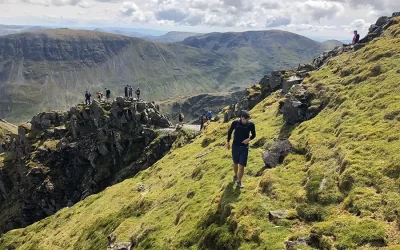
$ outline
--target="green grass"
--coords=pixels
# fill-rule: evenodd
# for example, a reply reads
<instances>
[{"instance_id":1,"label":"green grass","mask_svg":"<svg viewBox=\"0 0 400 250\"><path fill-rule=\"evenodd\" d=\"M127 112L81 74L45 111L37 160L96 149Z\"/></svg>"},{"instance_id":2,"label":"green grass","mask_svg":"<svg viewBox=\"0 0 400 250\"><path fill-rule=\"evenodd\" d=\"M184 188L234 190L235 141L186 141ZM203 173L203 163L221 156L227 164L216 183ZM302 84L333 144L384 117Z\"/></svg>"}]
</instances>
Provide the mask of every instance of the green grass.
<instances>
[{"instance_id":1,"label":"green grass","mask_svg":"<svg viewBox=\"0 0 400 250\"><path fill-rule=\"evenodd\" d=\"M263 138L263 143L252 144L244 181L245 189L237 190L231 183L232 174L230 153L224 148L225 138L229 124L210 123L202 135L189 144L176 148L153 166L134 177L92 196L70 208L65 208L54 215L23 229L14 230L4 235L0 241L0 248L12 246L22 249L105 249L107 236L111 234L119 241L133 241L138 249L283 249L285 240L309 235L311 231L320 236L320 248L331 249L374 249L386 246L390 249L400 249L399 217L394 213L400 206L400 152L400 142L397 136L400 132L399 112L400 108L400 38L392 36L400 34L400 24L395 24L384 35L357 52L347 53L330 60L327 66L313 73L304 83L305 87L314 94L316 103L323 101L329 105L313 119L288 128L278 112L279 102L279 93L274 94L261 102L250 112L256 125L258 138ZM261 176L256 175L264 166L261 157L264 148L270 144L282 134L287 135L295 150L278 167L264 171ZM280 222L278 226L268 221L268 211L290 209L291 220ZM380 66L379 75L374 67L378 62ZM136 190L141 184L145 187L142 192ZM341 73L350 70L351 74Z\"/></svg>"}]
</instances>

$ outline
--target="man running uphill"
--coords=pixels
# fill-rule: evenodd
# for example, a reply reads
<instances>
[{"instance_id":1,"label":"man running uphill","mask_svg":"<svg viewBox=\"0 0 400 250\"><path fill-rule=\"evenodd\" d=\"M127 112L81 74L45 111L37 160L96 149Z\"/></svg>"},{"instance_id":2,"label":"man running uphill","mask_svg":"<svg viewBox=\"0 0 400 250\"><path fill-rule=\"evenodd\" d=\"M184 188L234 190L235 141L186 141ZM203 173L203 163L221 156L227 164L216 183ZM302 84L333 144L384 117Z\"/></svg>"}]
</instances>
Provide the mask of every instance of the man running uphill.
<instances>
[{"instance_id":1,"label":"man running uphill","mask_svg":"<svg viewBox=\"0 0 400 250\"><path fill-rule=\"evenodd\" d=\"M244 168L247 164L249 146L249 142L256 137L255 126L252 122L249 122L250 117L248 111L242 111L241 120L233 121L228 132L227 144L226 145L227 149L229 150L231 146L230 141L233 130L235 130L233 142L232 147L232 155L233 163L234 177L233 181L236 181L239 188L243 188L242 180L244 173Z\"/></svg>"}]
</instances>

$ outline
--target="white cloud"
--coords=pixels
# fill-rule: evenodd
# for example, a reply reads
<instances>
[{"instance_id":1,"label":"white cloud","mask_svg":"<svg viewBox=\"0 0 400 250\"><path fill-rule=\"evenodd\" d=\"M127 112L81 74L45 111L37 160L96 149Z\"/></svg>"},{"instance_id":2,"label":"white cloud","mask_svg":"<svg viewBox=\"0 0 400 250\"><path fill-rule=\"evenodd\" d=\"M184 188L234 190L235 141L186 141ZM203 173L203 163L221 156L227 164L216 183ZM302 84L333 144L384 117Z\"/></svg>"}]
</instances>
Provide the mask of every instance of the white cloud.
<instances>
[{"instance_id":1,"label":"white cloud","mask_svg":"<svg viewBox=\"0 0 400 250\"><path fill-rule=\"evenodd\" d=\"M124 2L120 8L119 10L121 14L121 15L126 16L131 16L140 9L138 7L134 2Z\"/></svg>"},{"instance_id":2,"label":"white cloud","mask_svg":"<svg viewBox=\"0 0 400 250\"><path fill-rule=\"evenodd\" d=\"M331 19L335 17L339 16L344 13L345 9L342 4L338 2L322 1L307 0L306 2L298 2L297 5L300 11L304 16L308 16L310 17L312 21L316 21L318 22L322 19Z\"/></svg>"},{"instance_id":3,"label":"white cloud","mask_svg":"<svg viewBox=\"0 0 400 250\"><path fill-rule=\"evenodd\" d=\"M291 23L291 16L279 16L275 17L271 17L267 19L265 27L268 28L278 27L281 26L285 26Z\"/></svg>"},{"instance_id":4,"label":"white cloud","mask_svg":"<svg viewBox=\"0 0 400 250\"><path fill-rule=\"evenodd\" d=\"M124 0L0 0L1 4L7 4L6 8L0 8L0 22L12 23L16 19L18 24L24 21L28 24L33 22L27 20L35 20L44 15L52 14L65 17L58 22L65 23L70 20L83 26L92 23L100 24L102 19L107 18L107 26L114 25L134 26L139 25L157 29L181 30L202 32L213 31L242 31L251 29L258 30L268 28L277 28L297 32L311 36L340 36L345 38L349 36L349 30L356 29L363 31L381 15L389 15L393 12L400 10L400 0L287 0L283 1L277 0ZM91 8L83 15L82 8ZM21 9L28 12L28 16L21 13Z\"/></svg>"},{"instance_id":5,"label":"white cloud","mask_svg":"<svg viewBox=\"0 0 400 250\"><path fill-rule=\"evenodd\" d=\"M354 32L352 31L356 30L360 33L358 34L367 34L368 32L369 26L370 28L371 23L366 22L364 19L356 19L349 25L344 25L340 28L342 28L349 33Z\"/></svg>"},{"instance_id":6,"label":"white cloud","mask_svg":"<svg viewBox=\"0 0 400 250\"><path fill-rule=\"evenodd\" d=\"M78 5L79 7L84 8L89 8L94 6L94 4L92 3L90 3L86 1L81 1L83 2L79 2Z\"/></svg>"}]
</instances>

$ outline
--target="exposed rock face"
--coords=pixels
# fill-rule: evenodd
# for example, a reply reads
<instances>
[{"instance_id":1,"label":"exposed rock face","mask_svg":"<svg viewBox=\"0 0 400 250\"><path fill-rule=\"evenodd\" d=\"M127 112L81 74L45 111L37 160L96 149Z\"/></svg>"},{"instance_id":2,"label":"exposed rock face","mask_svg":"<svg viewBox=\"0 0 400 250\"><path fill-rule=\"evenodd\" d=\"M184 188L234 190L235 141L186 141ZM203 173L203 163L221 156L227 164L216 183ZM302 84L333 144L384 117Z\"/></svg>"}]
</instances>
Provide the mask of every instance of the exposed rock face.
<instances>
[{"instance_id":1,"label":"exposed rock face","mask_svg":"<svg viewBox=\"0 0 400 250\"><path fill-rule=\"evenodd\" d=\"M279 140L275 141L275 143L263 153L263 157L262 157L265 164L267 168L273 168L282 163L284 159L292 150L292 146L290 142L286 139L282 140Z\"/></svg>"},{"instance_id":2,"label":"exposed rock face","mask_svg":"<svg viewBox=\"0 0 400 250\"><path fill-rule=\"evenodd\" d=\"M280 111L283 115L283 118L288 125L292 125L314 118L324 107L322 103L318 106L312 107L311 102L313 96L305 89L303 85L299 84L294 86L285 97L284 101L280 102Z\"/></svg>"},{"instance_id":3,"label":"exposed rock face","mask_svg":"<svg viewBox=\"0 0 400 250\"><path fill-rule=\"evenodd\" d=\"M359 42L359 46L369 42L378 37L382 35L383 31L390 27L394 23L393 18L400 16L399 12L394 12L391 17L389 17L383 16L378 19L375 24L372 24L369 29L369 33L362 39Z\"/></svg>"},{"instance_id":4,"label":"exposed rock face","mask_svg":"<svg viewBox=\"0 0 400 250\"><path fill-rule=\"evenodd\" d=\"M170 133L159 135L155 130L145 127L166 127L170 125L168 119L153 108L152 103L128 101L119 99L112 103L99 103L95 101L89 106L79 105L72 108L67 112L51 112L41 113L31 119L30 123L23 124L18 127L18 136L9 144L0 174L0 203L2 232L18 227L23 227L52 214L66 206L70 206L92 194L101 191L112 183L116 183L134 175L139 171L148 167L164 156L168 152L176 138L176 134ZM144 125L141 119L145 113L149 115Z\"/></svg>"}]
</instances>

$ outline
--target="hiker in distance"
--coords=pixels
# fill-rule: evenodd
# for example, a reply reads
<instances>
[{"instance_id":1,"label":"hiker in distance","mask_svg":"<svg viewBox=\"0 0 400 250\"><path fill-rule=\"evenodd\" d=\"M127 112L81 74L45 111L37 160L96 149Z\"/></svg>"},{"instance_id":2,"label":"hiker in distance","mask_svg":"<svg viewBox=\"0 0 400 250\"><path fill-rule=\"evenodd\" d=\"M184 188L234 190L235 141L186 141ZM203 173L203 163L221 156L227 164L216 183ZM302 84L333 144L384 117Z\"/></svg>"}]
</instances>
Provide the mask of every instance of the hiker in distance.
<instances>
[{"instance_id":1,"label":"hiker in distance","mask_svg":"<svg viewBox=\"0 0 400 250\"><path fill-rule=\"evenodd\" d=\"M227 149L230 150L231 146L230 142L232 133L235 129L232 146L232 153L234 176L232 181L237 182L237 187L241 188L245 187L242 184L242 180L244 173L244 169L247 164L249 147L249 142L256 137L255 125L249 121L250 117L248 111L242 111L240 120L233 121L228 132L227 144L226 145Z\"/></svg>"},{"instance_id":2,"label":"hiker in distance","mask_svg":"<svg viewBox=\"0 0 400 250\"><path fill-rule=\"evenodd\" d=\"M131 86L128 87L128 93L129 91L128 95L129 93L129 98L133 97L133 87Z\"/></svg>"},{"instance_id":3,"label":"hiker in distance","mask_svg":"<svg viewBox=\"0 0 400 250\"><path fill-rule=\"evenodd\" d=\"M105 88L106 96L106 100L109 101L111 94L111 93L110 89Z\"/></svg>"},{"instance_id":4,"label":"hiker in distance","mask_svg":"<svg viewBox=\"0 0 400 250\"><path fill-rule=\"evenodd\" d=\"M86 105L90 105L91 103L91 94L86 91L85 94L85 103Z\"/></svg>"},{"instance_id":5,"label":"hiker in distance","mask_svg":"<svg viewBox=\"0 0 400 250\"><path fill-rule=\"evenodd\" d=\"M125 97L126 98L128 98L128 95L129 85L127 85L124 87Z\"/></svg>"},{"instance_id":6,"label":"hiker in distance","mask_svg":"<svg viewBox=\"0 0 400 250\"><path fill-rule=\"evenodd\" d=\"M360 36L357 31L356 29L354 32L354 36L352 42L353 45L358 43L360 38Z\"/></svg>"},{"instance_id":7,"label":"hiker in distance","mask_svg":"<svg viewBox=\"0 0 400 250\"><path fill-rule=\"evenodd\" d=\"M206 118L205 114L204 114L199 117L200 125L200 131L203 130L204 125Z\"/></svg>"},{"instance_id":8,"label":"hiker in distance","mask_svg":"<svg viewBox=\"0 0 400 250\"><path fill-rule=\"evenodd\" d=\"M137 97L138 102L140 100L140 96L141 92L139 87L138 87L135 93L136 93Z\"/></svg>"}]
</instances>

